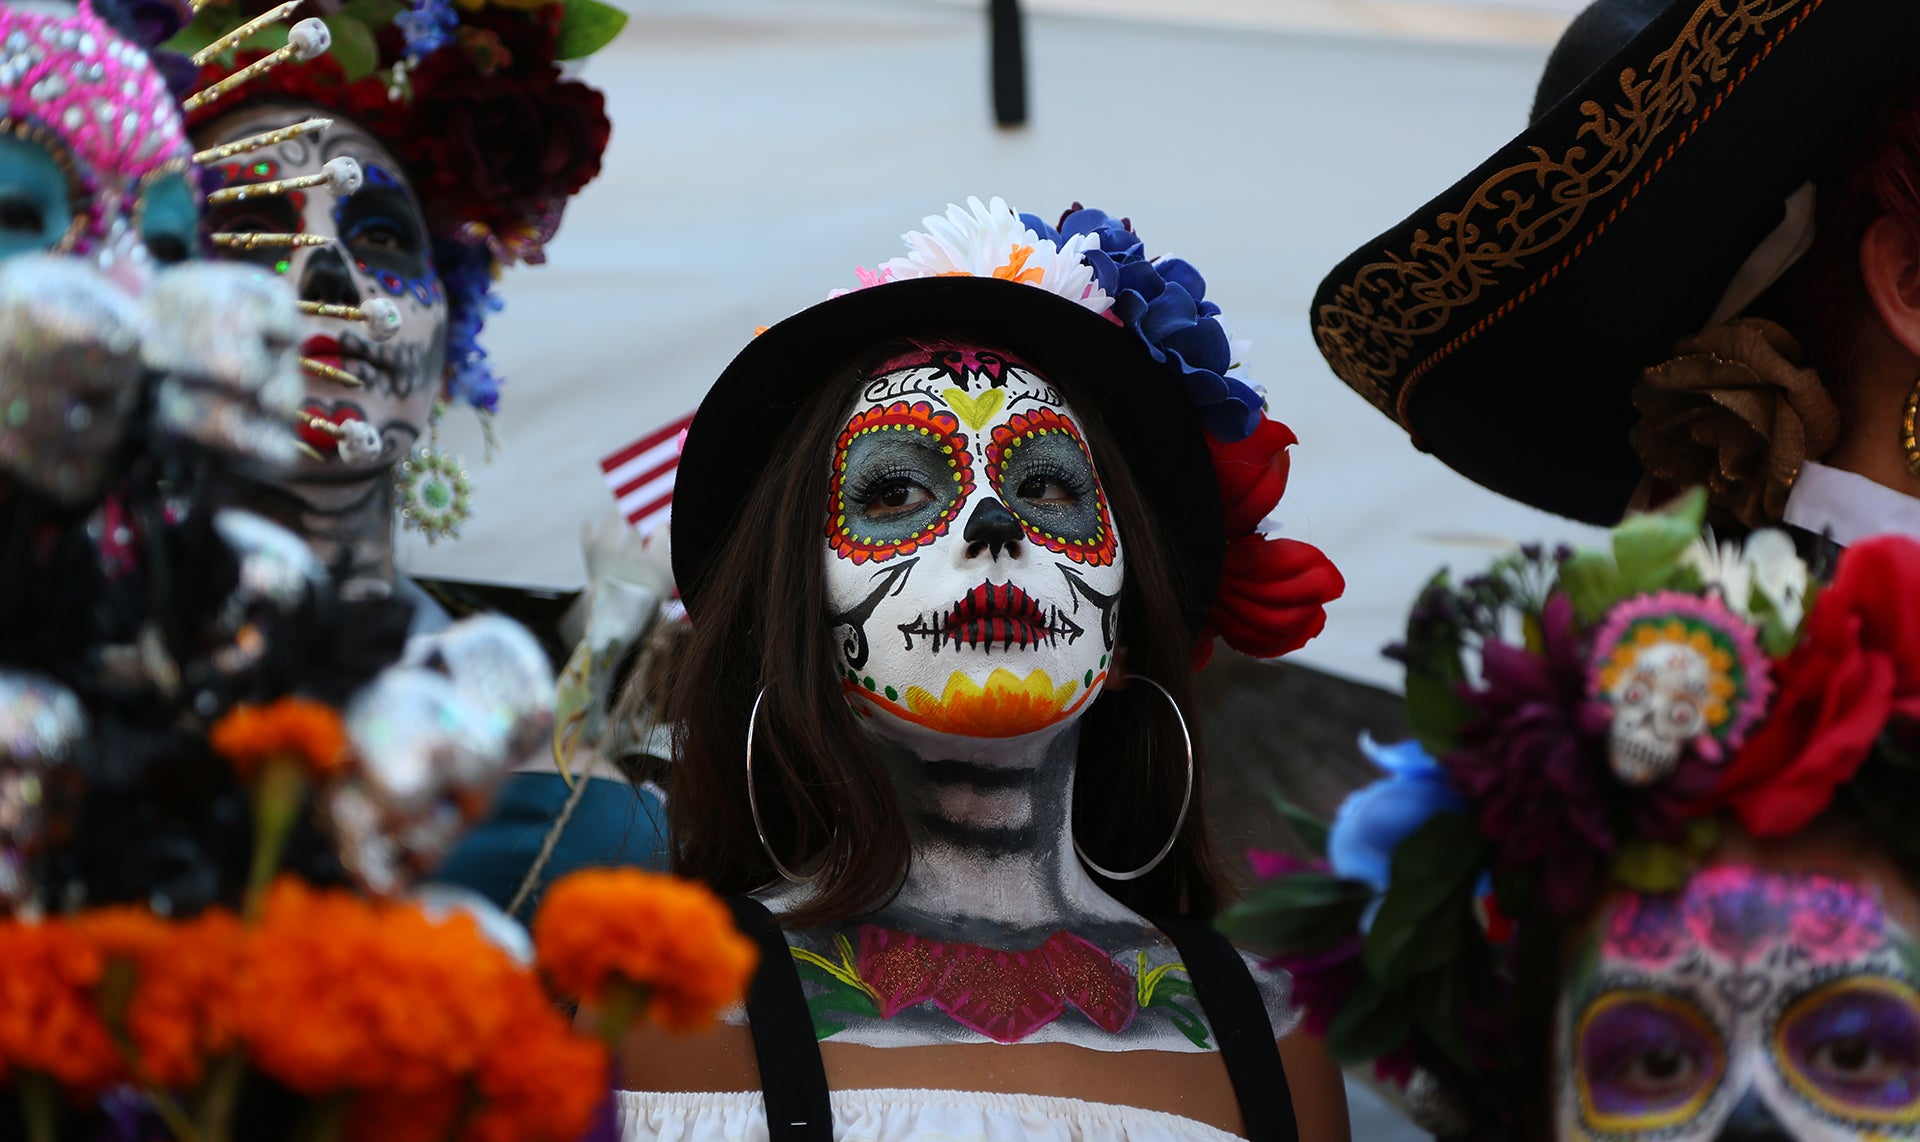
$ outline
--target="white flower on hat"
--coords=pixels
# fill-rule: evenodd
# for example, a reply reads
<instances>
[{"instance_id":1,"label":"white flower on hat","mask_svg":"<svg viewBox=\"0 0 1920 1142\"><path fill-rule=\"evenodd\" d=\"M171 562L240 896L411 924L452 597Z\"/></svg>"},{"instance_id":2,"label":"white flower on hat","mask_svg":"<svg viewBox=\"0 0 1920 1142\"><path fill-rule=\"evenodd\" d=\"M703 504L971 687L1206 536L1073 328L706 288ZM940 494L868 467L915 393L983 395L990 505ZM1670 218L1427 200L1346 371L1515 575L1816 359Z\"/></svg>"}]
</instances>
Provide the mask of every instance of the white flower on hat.
<instances>
[{"instance_id":1,"label":"white flower on hat","mask_svg":"<svg viewBox=\"0 0 1920 1142\"><path fill-rule=\"evenodd\" d=\"M1749 535L1743 544L1716 542L1711 532L1695 540L1682 560L1699 573L1705 586L1718 588L1728 605L1744 617L1752 619L1764 608L1771 609L1788 631L1797 628L1803 616L1810 578L1806 564L1800 559L1790 536L1776 529L1765 529Z\"/></svg>"},{"instance_id":2,"label":"white flower on hat","mask_svg":"<svg viewBox=\"0 0 1920 1142\"><path fill-rule=\"evenodd\" d=\"M1114 302L1095 282L1093 270L1082 261L1084 252L1099 245L1097 234L1077 235L1060 245L1033 232L1003 199L995 197L985 204L971 196L965 208L951 204L945 214L924 218L925 231L911 231L903 236L910 253L884 262L877 272L861 274L862 287L891 281L940 276L995 277L1033 285L1072 300L1097 313L1105 313Z\"/></svg>"}]
</instances>

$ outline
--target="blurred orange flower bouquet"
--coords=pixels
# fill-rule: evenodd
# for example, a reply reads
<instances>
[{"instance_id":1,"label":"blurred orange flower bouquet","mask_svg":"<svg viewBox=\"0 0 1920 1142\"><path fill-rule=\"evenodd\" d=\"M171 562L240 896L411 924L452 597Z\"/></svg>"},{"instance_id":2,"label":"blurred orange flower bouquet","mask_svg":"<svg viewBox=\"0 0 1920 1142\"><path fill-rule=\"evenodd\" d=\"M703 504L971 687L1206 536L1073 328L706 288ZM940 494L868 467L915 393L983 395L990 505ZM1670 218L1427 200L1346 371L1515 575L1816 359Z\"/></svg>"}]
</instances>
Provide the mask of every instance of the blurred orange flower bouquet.
<instances>
[{"instance_id":1,"label":"blurred orange flower bouquet","mask_svg":"<svg viewBox=\"0 0 1920 1142\"><path fill-rule=\"evenodd\" d=\"M555 883L534 923L536 962L528 966L485 937L471 915L443 914L371 891L317 887L281 869L289 838L338 793L368 779L367 762L337 713L323 704L286 698L264 707L236 706L213 725L207 741L247 787L254 806L254 845L247 886L238 912L217 906L181 919L126 905L0 919L0 1083L20 1116L0 1133L23 1127L30 1142L82 1136L208 1142L265 1137L394 1142L571 1142L587 1133L608 1094L609 1045L641 1018L677 1031L702 1027L739 999L755 964L755 948L733 928L726 907L703 888L673 878L628 870L581 872ZM557 1000L587 1000L595 1012L594 1026L578 1031Z\"/></svg>"}]
</instances>

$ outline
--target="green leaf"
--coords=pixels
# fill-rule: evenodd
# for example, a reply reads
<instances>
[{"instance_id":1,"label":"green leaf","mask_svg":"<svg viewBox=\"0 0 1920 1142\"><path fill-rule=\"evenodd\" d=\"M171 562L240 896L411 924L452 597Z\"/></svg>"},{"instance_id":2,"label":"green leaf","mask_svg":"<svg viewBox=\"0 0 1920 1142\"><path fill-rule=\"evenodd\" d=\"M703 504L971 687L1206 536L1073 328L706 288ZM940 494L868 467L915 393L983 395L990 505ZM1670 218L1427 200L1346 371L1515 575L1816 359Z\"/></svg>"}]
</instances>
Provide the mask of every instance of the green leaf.
<instances>
[{"instance_id":1,"label":"green leaf","mask_svg":"<svg viewBox=\"0 0 1920 1142\"><path fill-rule=\"evenodd\" d=\"M1353 992L1334 1017L1328 1029L1327 1047L1335 1062L1346 1066L1366 1062L1403 1047L1411 1030L1412 1017L1403 996L1397 995L1370 981L1363 981Z\"/></svg>"},{"instance_id":2,"label":"green leaf","mask_svg":"<svg viewBox=\"0 0 1920 1142\"><path fill-rule=\"evenodd\" d=\"M334 15L358 21L372 29L380 29L390 24L395 17L407 9L407 5L397 0L350 0L336 11Z\"/></svg>"},{"instance_id":3,"label":"green leaf","mask_svg":"<svg viewBox=\"0 0 1920 1142\"><path fill-rule=\"evenodd\" d=\"M1202 1050L1210 1049L1209 1032L1204 1020L1187 1008L1178 1005L1157 1003L1150 1006L1162 1011L1189 1040Z\"/></svg>"},{"instance_id":4,"label":"green leaf","mask_svg":"<svg viewBox=\"0 0 1920 1142\"><path fill-rule=\"evenodd\" d=\"M1476 1069L1461 1026L1459 997L1455 971L1445 970L1421 978L1419 985L1408 989L1408 996L1414 1011L1414 1023L1424 1037L1462 1071L1470 1073Z\"/></svg>"},{"instance_id":5,"label":"green leaf","mask_svg":"<svg viewBox=\"0 0 1920 1142\"><path fill-rule=\"evenodd\" d=\"M563 10L556 49L556 59L565 60L584 58L603 48L616 37L628 21L627 13L597 0L566 0Z\"/></svg>"},{"instance_id":6,"label":"green leaf","mask_svg":"<svg viewBox=\"0 0 1920 1142\"><path fill-rule=\"evenodd\" d=\"M239 43L236 48L235 52L276 51L288 43L289 27L282 22L263 27Z\"/></svg>"},{"instance_id":7,"label":"green leaf","mask_svg":"<svg viewBox=\"0 0 1920 1142\"><path fill-rule=\"evenodd\" d=\"M1415 737L1430 756L1440 758L1457 748L1459 731L1473 718L1473 710L1459 695L1450 681L1409 668L1405 686L1406 696L1405 707L1409 725Z\"/></svg>"},{"instance_id":8,"label":"green leaf","mask_svg":"<svg viewBox=\"0 0 1920 1142\"><path fill-rule=\"evenodd\" d=\"M1674 892L1684 886L1695 866L1694 858L1678 847L1637 838L1625 845L1614 862L1611 879L1642 892L1655 893Z\"/></svg>"},{"instance_id":9,"label":"green leaf","mask_svg":"<svg viewBox=\"0 0 1920 1142\"><path fill-rule=\"evenodd\" d=\"M1147 1006L1179 1006L1173 1002L1174 997L1193 996L1197 993L1188 980L1178 978L1170 975L1162 977L1154 989L1152 999Z\"/></svg>"},{"instance_id":10,"label":"green leaf","mask_svg":"<svg viewBox=\"0 0 1920 1142\"><path fill-rule=\"evenodd\" d=\"M1277 788L1269 791L1270 800L1285 820L1297 839L1315 856L1324 857L1329 837L1329 825L1289 800Z\"/></svg>"},{"instance_id":11,"label":"green leaf","mask_svg":"<svg viewBox=\"0 0 1920 1142\"><path fill-rule=\"evenodd\" d=\"M190 56L205 48L240 22L237 9L230 6L209 5L200 10L192 21L160 46L164 50Z\"/></svg>"},{"instance_id":12,"label":"green leaf","mask_svg":"<svg viewBox=\"0 0 1920 1142\"><path fill-rule=\"evenodd\" d=\"M1559 584L1573 605L1577 619L1584 624L1596 623L1616 603L1626 596L1618 570L1612 558L1604 552L1584 549L1576 552L1562 565Z\"/></svg>"},{"instance_id":13,"label":"green leaf","mask_svg":"<svg viewBox=\"0 0 1920 1142\"><path fill-rule=\"evenodd\" d=\"M1696 488L1660 512L1632 516L1616 527L1612 534L1613 553L1623 589L1630 595L1647 593L1670 586L1680 571L1682 558L1698 537L1703 524L1706 501L1704 489Z\"/></svg>"},{"instance_id":14,"label":"green leaf","mask_svg":"<svg viewBox=\"0 0 1920 1142\"><path fill-rule=\"evenodd\" d=\"M1478 936L1473 906L1475 885L1480 875L1485 849L1474 818L1461 812L1436 815L1403 841L1393 853L1388 890L1367 936L1364 955L1369 974L1387 988L1396 987L1418 975L1441 967L1458 955L1463 941Z\"/></svg>"},{"instance_id":15,"label":"green leaf","mask_svg":"<svg viewBox=\"0 0 1920 1142\"><path fill-rule=\"evenodd\" d=\"M332 34L330 53L339 66L348 82L355 82L373 73L379 66L379 49L373 32L364 22L341 13L336 13L323 19Z\"/></svg>"},{"instance_id":16,"label":"green leaf","mask_svg":"<svg viewBox=\"0 0 1920 1142\"><path fill-rule=\"evenodd\" d=\"M1231 939L1267 954L1290 953L1313 954L1356 932L1360 918L1375 896L1371 886L1359 881L1343 880L1324 873L1301 873L1265 882L1217 918L1216 927Z\"/></svg>"}]
</instances>

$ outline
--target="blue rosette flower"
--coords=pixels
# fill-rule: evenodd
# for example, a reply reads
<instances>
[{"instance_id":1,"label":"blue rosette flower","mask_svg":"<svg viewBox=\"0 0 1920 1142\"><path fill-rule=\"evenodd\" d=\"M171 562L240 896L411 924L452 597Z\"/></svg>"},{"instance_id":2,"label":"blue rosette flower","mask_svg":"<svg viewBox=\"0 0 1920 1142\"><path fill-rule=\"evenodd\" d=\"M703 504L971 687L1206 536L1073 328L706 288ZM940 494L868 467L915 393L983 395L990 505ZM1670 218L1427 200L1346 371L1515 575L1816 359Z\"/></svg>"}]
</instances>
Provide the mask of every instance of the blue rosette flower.
<instances>
[{"instance_id":1,"label":"blue rosette flower","mask_svg":"<svg viewBox=\"0 0 1920 1142\"><path fill-rule=\"evenodd\" d=\"M1199 411L1204 428L1219 441L1230 443L1245 439L1255 430L1263 413L1264 400L1254 388L1227 373L1233 365L1231 344L1218 318L1220 307L1205 299L1205 280L1193 266L1179 258L1150 259L1127 219L1114 219L1103 211L1074 205L1055 228L1032 214L1022 214L1020 220L1040 236L1058 244L1082 234L1098 235L1099 245L1082 256L1104 292L1115 299L1113 314L1140 337L1155 359L1177 371L1187 396Z\"/></svg>"},{"instance_id":2,"label":"blue rosette flower","mask_svg":"<svg viewBox=\"0 0 1920 1142\"><path fill-rule=\"evenodd\" d=\"M1364 734L1360 740L1361 750L1385 772L1384 777L1348 795L1338 811L1327 840L1327 855L1333 872L1340 878L1366 882L1380 895L1387 891L1393 854L1400 844L1440 813L1467 813L1470 804L1448 775L1415 740L1384 747ZM1378 895L1362 919L1362 931L1368 930L1381 902Z\"/></svg>"}]
</instances>

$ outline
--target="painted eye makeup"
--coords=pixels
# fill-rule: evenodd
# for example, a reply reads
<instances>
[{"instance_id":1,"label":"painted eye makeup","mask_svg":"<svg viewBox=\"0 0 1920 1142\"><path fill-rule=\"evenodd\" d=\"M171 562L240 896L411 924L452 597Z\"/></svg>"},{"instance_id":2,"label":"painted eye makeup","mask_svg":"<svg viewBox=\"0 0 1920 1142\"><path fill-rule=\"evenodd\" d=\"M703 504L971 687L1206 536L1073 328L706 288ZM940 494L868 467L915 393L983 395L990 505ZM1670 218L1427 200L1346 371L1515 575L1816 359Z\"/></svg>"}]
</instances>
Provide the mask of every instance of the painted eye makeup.
<instances>
[{"instance_id":1,"label":"painted eye makeup","mask_svg":"<svg viewBox=\"0 0 1920 1142\"><path fill-rule=\"evenodd\" d=\"M404 187L371 181L366 187L352 195L338 208L337 221L342 240L356 259L374 268L412 277L424 275L428 269L421 229L414 218L413 205Z\"/></svg>"},{"instance_id":2,"label":"painted eye makeup","mask_svg":"<svg viewBox=\"0 0 1920 1142\"><path fill-rule=\"evenodd\" d=\"M187 261L195 252L198 221L196 195L184 175L170 173L152 179L143 187L138 207L142 240L155 260L163 266Z\"/></svg>"},{"instance_id":3,"label":"painted eye makeup","mask_svg":"<svg viewBox=\"0 0 1920 1142\"><path fill-rule=\"evenodd\" d=\"M1067 555L1071 561L1096 566L1110 565L1117 547L1111 517L1084 441L1071 421L1051 409L1043 408L1014 416L994 430L985 452L988 482L1023 525L1031 540L1053 552Z\"/></svg>"},{"instance_id":4,"label":"painted eye makeup","mask_svg":"<svg viewBox=\"0 0 1920 1142\"><path fill-rule=\"evenodd\" d=\"M1694 1119L1712 1098L1726 1072L1726 1051L1719 1035L1699 1009L1682 998L1657 992L1619 991L1602 994L1589 1004L1574 1027L1576 1072L1582 1118L1597 1133L1631 1133L1673 1128Z\"/></svg>"},{"instance_id":5,"label":"painted eye makeup","mask_svg":"<svg viewBox=\"0 0 1920 1142\"><path fill-rule=\"evenodd\" d=\"M1824 1113L1861 1125L1879 1126L1920 1124L1920 993L1903 981L1877 976L1851 976L1822 985L1795 999L1782 1013L1774 1031L1774 1057L1789 1085L1799 1096Z\"/></svg>"},{"instance_id":6,"label":"painted eye makeup","mask_svg":"<svg viewBox=\"0 0 1920 1142\"><path fill-rule=\"evenodd\" d=\"M73 214L68 179L56 159L37 143L16 137L0 136L0 256L54 248L60 244L73 224Z\"/></svg>"},{"instance_id":7,"label":"painted eye makeup","mask_svg":"<svg viewBox=\"0 0 1920 1142\"><path fill-rule=\"evenodd\" d=\"M912 551L944 534L974 486L969 442L951 413L935 410L929 402L901 402L869 408L855 415L836 441L829 493L827 538L840 557L859 563L883 561Z\"/></svg>"}]
</instances>

